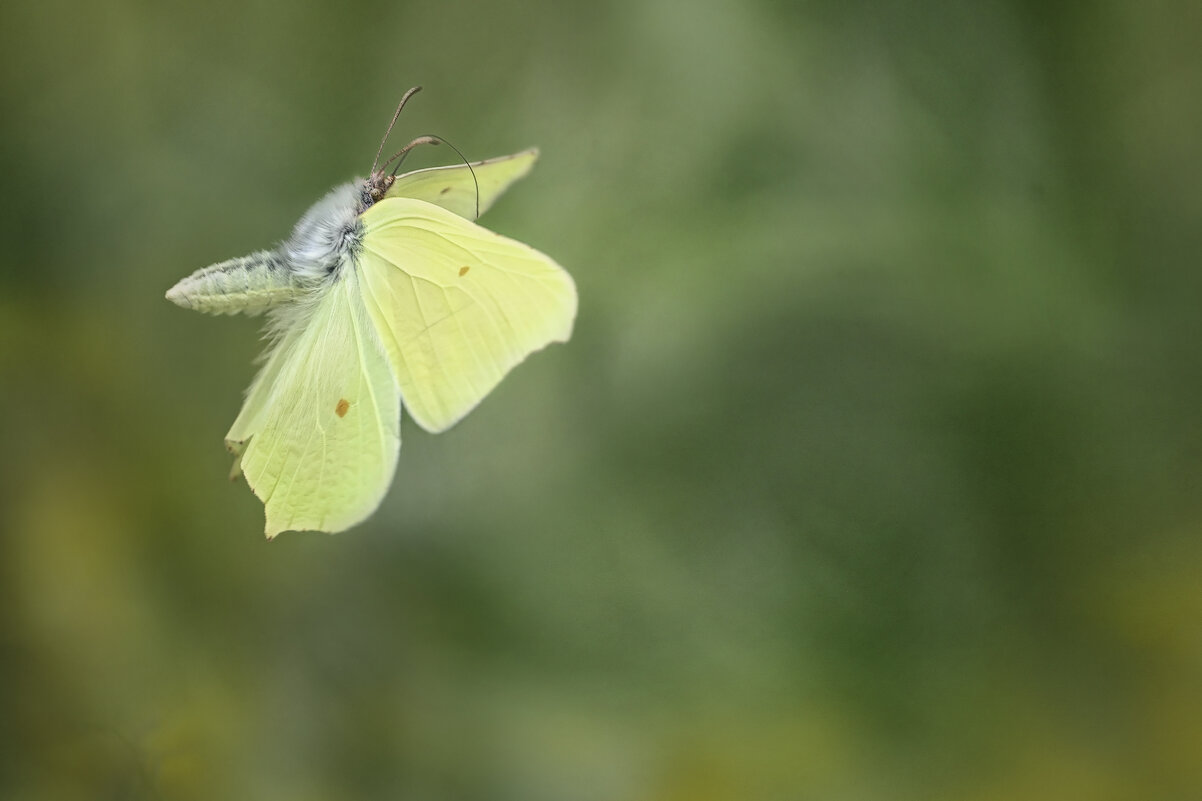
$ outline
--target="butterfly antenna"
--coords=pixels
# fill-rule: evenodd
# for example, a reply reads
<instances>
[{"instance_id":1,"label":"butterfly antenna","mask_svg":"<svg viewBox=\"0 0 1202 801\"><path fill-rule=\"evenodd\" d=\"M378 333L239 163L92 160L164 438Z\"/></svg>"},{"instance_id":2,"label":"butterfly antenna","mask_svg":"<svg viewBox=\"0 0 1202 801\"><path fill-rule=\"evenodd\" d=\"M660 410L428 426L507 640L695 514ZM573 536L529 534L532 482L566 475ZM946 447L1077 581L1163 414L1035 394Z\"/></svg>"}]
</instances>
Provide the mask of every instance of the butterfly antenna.
<instances>
[{"instance_id":1,"label":"butterfly antenna","mask_svg":"<svg viewBox=\"0 0 1202 801\"><path fill-rule=\"evenodd\" d=\"M479 206L479 187L477 178L472 165L460 150L447 140L434 135L425 135L415 139L403 148L386 162L381 168L381 172L395 159L399 159L390 173L395 176L404 160L413 148L422 144L429 144L434 145L445 144L454 151L468 168L472 176L475 187L475 202L476 218L480 217Z\"/></svg>"},{"instance_id":2,"label":"butterfly antenna","mask_svg":"<svg viewBox=\"0 0 1202 801\"><path fill-rule=\"evenodd\" d=\"M409 89L403 96L400 101L392 119L381 142L371 169L370 174L375 175L376 167L385 144L402 110L410 98L423 88L420 86L416 86Z\"/></svg>"},{"instance_id":3,"label":"butterfly antenna","mask_svg":"<svg viewBox=\"0 0 1202 801\"><path fill-rule=\"evenodd\" d=\"M392 174L395 176L397 170L409 152L416 147L424 144L437 145L443 141L440 138L432 136L420 136L410 142L394 154L380 166L380 173L383 173L393 161L398 160Z\"/></svg>"}]
</instances>

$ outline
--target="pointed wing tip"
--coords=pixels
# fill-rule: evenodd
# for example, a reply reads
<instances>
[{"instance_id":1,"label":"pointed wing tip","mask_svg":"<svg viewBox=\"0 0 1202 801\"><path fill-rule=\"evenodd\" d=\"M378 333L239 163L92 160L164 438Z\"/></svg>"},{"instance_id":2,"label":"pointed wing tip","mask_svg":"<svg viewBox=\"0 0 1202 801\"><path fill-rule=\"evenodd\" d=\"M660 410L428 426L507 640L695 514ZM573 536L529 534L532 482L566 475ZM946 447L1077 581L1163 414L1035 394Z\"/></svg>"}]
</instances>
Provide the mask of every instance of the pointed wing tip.
<instances>
[{"instance_id":1,"label":"pointed wing tip","mask_svg":"<svg viewBox=\"0 0 1202 801\"><path fill-rule=\"evenodd\" d=\"M272 541L280 534L291 529L285 525L281 525L278 520L273 517L270 509L265 509L265 520L264 533L265 537L268 541ZM248 477L248 484L258 497L258 493L250 482Z\"/></svg>"},{"instance_id":2,"label":"pointed wing tip","mask_svg":"<svg viewBox=\"0 0 1202 801\"><path fill-rule=\"evenodd\" d=\"M528 160L528 163L523 166L519 177L524 177L532 170L534 165L539 159L541 152L537 145L516 153L513 158L521 160Z\"/></svg>"},{"instance_id":3,"label":"pointed wing tip","mask_svg":"<svg viewBox=\"0 0 1202 801\"><path fill-rule=\"evenodd\" d=\"M281 524L267 516L265 523L264 533L267 540L272 542L280 533L305 531L310 529L302 527L296 527L290 524Z\"/></svg>"},{"instance_id":4,"label":"pointed wing tip","mask_svg":"<svg viewBox=\"0 0 1202 801\"><path fill-rule=\"evenodd\" d=\"M345 531L357 523L335 527L320 525L316 526L308 525L294 526L290 523L285 525L279 524L269 518L265 522L264 534L267 541L273 541L279 534L289 532L307 532L324 533L332 536Z\"/></svg>"},{"instance_id":5,"label":"pointed wing tip","mask_svg":"<svg viewBox=\"0 0 1202 801\"><path fill-rule=\"evenodd\" d=\"M525 158L529 158L532 162L538 158L540 154L540 148L537 146L531 146L524 149L506 155L489 158L476 163L477 166L482 165L489 165L501 162L507 162Z\"/></svg>"},{"instance_id":6,"label":"pointed wing tip","mask_svg":"<svg viewBox=\"0 0 1202 801\"><path fill-rule=\"evenodd\" d=\"M267 541L272 541L280 534L293 529L285 525L281 525L277 520L273 519L272 515L268 512L265 516L265 521L264 534Z\"/></svg>"}]
</instances>

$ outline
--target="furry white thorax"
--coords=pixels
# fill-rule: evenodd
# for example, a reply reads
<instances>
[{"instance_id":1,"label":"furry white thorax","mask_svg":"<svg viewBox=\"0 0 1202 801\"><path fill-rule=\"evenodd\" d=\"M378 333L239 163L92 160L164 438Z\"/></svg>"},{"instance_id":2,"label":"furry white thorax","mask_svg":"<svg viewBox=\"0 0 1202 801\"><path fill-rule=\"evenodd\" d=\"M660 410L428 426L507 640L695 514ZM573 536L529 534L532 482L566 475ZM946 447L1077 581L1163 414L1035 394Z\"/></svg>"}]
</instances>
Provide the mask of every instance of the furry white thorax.
<instances>
[{"instance_id":1,"label":"furry white thorax","mask_svg":"<svg viewBox=\"0 0 1202 801\"><path fill-rule=\"evenodd\" d=\"M334 274L343 262L356 256L362 240L362 224L358 218L361 208L362 179L336 187L313 205L298 221L290 238L279 248L294 276L305 282L322 280Z\"/></svg>"}]
</instances>

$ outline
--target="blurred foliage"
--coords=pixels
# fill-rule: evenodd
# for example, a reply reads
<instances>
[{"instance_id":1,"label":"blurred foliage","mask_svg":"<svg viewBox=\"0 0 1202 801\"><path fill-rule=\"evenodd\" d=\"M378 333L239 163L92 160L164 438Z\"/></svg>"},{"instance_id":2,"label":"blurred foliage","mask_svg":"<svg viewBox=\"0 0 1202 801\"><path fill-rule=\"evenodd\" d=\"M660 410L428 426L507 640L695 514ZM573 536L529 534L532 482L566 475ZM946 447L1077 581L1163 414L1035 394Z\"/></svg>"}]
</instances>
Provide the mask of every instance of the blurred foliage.
<instances>
[{"instance_id":1,"label":"blurred foliage","mask_svg":"<svg viewBox=\"0 0 1202 801\"><path fill-rule=\"evenodd\" d=\"M761 0L450 3L105 3L17 0L0 7L0 235L0 435L0 796L7 799L453 799L691 801L896 798L936 799L1192 798L1202 794L1202 361L1197 308L1202 289L1202 7L1196 3L860 2ZM256 320L207 318L170 306L161 293L194 268L271 244L328 187L366 169L399 94L416 82L426 86L399 122L398 138L436 131L475 159L541 145L541 164L484 221L555 256L578 281L582 305L573 342L533 357L451 433L432 438L406 421L398 478L380 513L351 533L262 539L262 508L243 485L227 485L223 442L260 347Z\"/></svg>"}]
</instances>

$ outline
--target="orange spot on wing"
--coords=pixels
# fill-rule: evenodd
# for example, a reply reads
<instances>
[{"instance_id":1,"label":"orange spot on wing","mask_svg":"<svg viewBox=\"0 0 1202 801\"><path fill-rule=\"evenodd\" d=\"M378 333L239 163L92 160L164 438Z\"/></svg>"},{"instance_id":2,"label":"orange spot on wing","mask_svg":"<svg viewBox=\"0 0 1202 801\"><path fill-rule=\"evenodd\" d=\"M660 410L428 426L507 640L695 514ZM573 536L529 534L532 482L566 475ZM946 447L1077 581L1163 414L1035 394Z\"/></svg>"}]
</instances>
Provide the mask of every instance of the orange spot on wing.
<instances>
[{"instance_id":1,"label":"orange spot on wing","mask_svg":"<svg viewBox=\"0 0 1202 801\"><path fill-rule=\"evenodd\" d=\"M335 412L340 418L345 416L351 404L345 399L340 399L336 405Z\"/></svg>"},{"instance_id":2,"label":"orange spot on wing","mask_svg":"<svg viewBox=\"0 0 1202 801\"><path fill-rule=\"evenodd\" d=\"M465 275L470 269L470 267L468 266L465 266L461 267L458 274L461 276Z\"/></svg>"}]
</instances>

